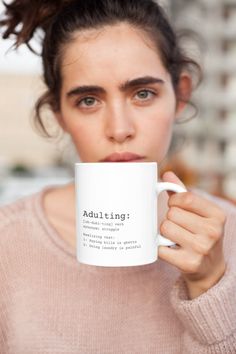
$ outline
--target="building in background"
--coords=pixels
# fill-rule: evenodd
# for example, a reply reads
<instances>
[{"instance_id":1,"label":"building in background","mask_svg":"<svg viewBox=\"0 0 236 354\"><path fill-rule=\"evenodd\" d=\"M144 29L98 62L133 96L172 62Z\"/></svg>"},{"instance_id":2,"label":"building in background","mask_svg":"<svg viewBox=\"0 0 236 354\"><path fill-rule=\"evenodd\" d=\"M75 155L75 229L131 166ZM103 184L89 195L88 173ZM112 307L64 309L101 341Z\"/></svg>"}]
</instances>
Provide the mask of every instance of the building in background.
<instances>
[{"instance_id":1,"label":"building in background","mask_svg":"<svg viewBox=\"0 0 236 354\"><path fill-rule=\"evenodd\" d=\"M17 73L11 74L6 74L0 73L0 90L1 94L0 109L0 163L10 166L16 164L23 164L30 167L37 167L51 164L57 159L58 153L55 146L39 136L33 130L32 123L33 109L34 103L41 92L40 87L40 80L38 76L31 74L21 74Z\"/></svg>"},{"instance_id":2,"label":"building in background","mask_svg":"<svg viewBox=\"0 0 236 354\"><path fill-rule=\"evenodd\" d=\"M66 159L67 157L69 148L65 143L65 139L60 141L50 141L42 137L36 132L33 124L34 106L36 100L45 88L44 88L38 75L27 73L0 73L0 141L0 205L13 201L17 198L34 192L45 186L59 184L68 182L72 176L72 172Z\"/></svg>"},{"instance_id":3,"label":"building in background","mask_svg":"<svg viewBox=\"0 0 236 354\"><path fill-rule=\"evenodd\" d=\"M189 181L208 192L236 201L236 0L180 0L166 1L170 17L177 29L187 29L193 31L197 34L194 41L184 40L188 45L188 52L199 61L203 69L203 81L193 96L200 113L190 122L176 126L175 131L176 139L180 141L186 139L182 149L167 162L167 168L172 166ZM194 42L199 44L194 46Z\"/></svg>"}]
</instances>

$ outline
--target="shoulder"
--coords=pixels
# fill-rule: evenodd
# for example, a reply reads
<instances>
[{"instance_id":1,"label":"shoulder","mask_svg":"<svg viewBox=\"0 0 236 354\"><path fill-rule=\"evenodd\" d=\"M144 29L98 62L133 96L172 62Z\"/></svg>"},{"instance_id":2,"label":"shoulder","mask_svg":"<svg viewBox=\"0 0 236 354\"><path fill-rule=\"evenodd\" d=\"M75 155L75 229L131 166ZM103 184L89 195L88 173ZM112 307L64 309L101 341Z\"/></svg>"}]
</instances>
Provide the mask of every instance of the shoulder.
<instances>
[{"instance_id":1,"label":"shoulder","mask_svg":"<svg viewBox=\"0 0 236 354\"><path fill-rule=\"evenodd\" d=\"M5 241L13 241L13 238L26 231L32 223L32 221L34 218L34 213L33 204L35 199L39 192L26 196L20 198L15 201L0 207L0 241L1 247Z\"/></svg>"},{"instance_id":2,"label":"shoulder","mask_svg":"<svg viewBox=\"0 0 236 354\"><path fill-rule=\"evenodd\" d=\"M32 207L35 194L23 197L15 201L0 207L0 282L3 286L8 283L9 279L12 279L12 276L17 273L19 266L19 262L21 262L21 267L28 251L27 247L28 241L33 229L33 209Z\"/></svg>"},{"instance_id":3,"label":"shoulder","mask_svg":"<svg viewBox=\"0 0 236 354\"><path fill-rule=\"evenodd\" d=\"M19 217L20 217L24 216L27 210L27 205L29 201L33 196L32 194L31 196L29 196L18 199L15 201L0 207L0 230L3 229L13 222L19 219Z\"/></svg>"}]
</instances>

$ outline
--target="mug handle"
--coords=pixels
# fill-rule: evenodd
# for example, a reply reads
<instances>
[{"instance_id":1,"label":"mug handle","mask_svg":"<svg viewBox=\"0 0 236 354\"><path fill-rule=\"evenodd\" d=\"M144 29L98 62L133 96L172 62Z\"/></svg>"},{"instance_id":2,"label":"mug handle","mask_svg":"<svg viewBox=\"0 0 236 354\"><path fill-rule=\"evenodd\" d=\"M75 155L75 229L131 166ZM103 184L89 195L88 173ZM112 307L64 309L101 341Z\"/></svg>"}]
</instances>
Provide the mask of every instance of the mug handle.
<instances>
[{"instance_id":1,"label":"mug handle","mask_svg":"<svg viewBox=\"0 0 236 354\"><path fill-rule=\"evenodd\" d=\"M163 191L172 191L178 193L187 192L187 190L185 187L178 185L174 183L168 182L157 182L156 185L156 189L157 197ZM176 245L175 243L161 235L162 234L157 234L157 238L156 240L157 246L171 246Z\"/></svg>"}]
</instances>

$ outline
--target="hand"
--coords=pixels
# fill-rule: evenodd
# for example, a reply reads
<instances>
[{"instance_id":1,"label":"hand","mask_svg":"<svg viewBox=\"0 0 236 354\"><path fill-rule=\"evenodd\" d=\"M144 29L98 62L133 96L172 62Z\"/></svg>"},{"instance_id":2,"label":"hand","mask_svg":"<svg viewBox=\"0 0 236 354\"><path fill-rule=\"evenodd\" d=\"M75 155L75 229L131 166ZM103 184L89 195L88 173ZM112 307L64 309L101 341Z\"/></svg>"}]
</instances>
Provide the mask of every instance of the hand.
<instances>
[{"instance_id":1,"label":"hand","mask_svg":"<svg viewBox=\"0 0 236 354\"><path fill-rule=\"evenodd\" d=\"M169 209L165 219L160 226L160 233L164 236L177 244L178 248L171 248L164 246L159 246L158 257L175 266L180 270L187 285L190 300L202 294L218 282L225 272L226 266L223 251L223 238L226 216L222 209L212 202L204 198L189 191L182 193L167 192L170 196L168 201ZM163 176L163 182L171 182L182 185L184 185L173 172L166 172Z\"/></svg>"}]
</instances>

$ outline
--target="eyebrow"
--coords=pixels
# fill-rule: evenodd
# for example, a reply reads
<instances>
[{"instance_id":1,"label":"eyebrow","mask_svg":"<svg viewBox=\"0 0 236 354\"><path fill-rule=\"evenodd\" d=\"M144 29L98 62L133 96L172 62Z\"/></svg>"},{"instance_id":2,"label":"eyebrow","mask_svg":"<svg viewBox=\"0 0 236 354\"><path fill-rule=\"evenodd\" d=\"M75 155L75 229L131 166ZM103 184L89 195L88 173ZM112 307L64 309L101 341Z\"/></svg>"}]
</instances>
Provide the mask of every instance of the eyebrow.
<instances>
[{"instance_id":1,"label":"eyebrow","mask_svg":"<svg viewBox=\"0 0 236 354\"><path fill-rule=\"evenodd\" d=\"M122 92L128 91L129 89L144 85L156 83L160 84L164 84L165 83L162 79L150 76L143 76L145 77L135 78L137 79L128 80L119 86L119 90ZM74 88L67 93L66 96L69 97L75 96L81 94L95 92L93 93L98 93L102 94L106 93L106 92L104 88L100 86L88 85L82 85L84 86L79 86Z\"/></svg>"}]
</instances>

